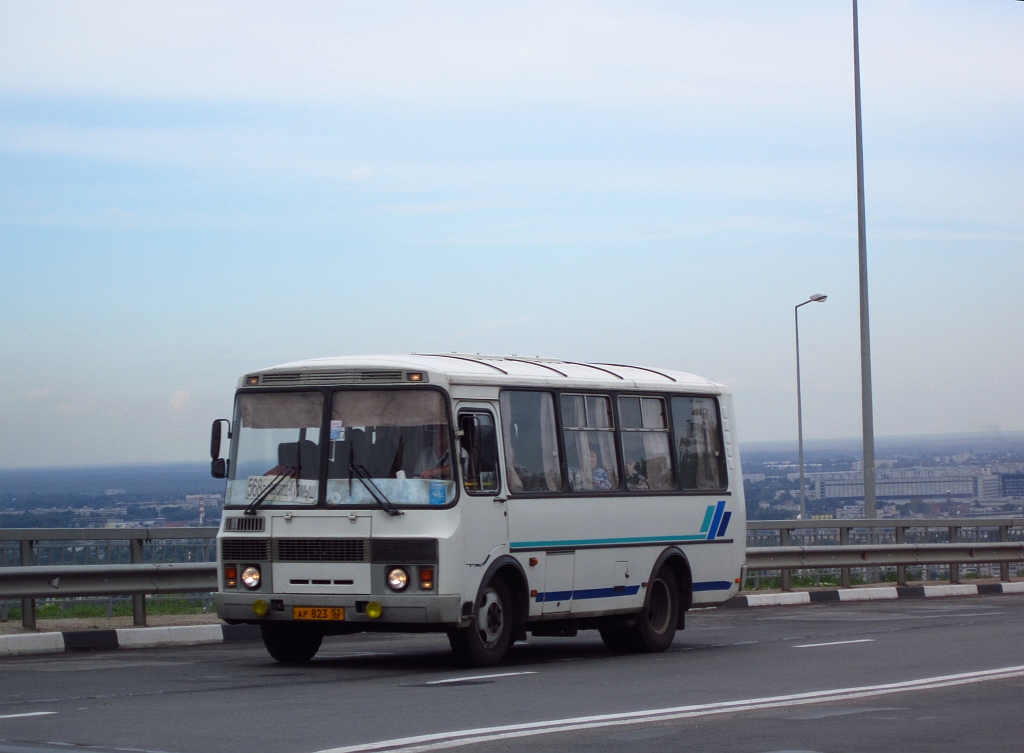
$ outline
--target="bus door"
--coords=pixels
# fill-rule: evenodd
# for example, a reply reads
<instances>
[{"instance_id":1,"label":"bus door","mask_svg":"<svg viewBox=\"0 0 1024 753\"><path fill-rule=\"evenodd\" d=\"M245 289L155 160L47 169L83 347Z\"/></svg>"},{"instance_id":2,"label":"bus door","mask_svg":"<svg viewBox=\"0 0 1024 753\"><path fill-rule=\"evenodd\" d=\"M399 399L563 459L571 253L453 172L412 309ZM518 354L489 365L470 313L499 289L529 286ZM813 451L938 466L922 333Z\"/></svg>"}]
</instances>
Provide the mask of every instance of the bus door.
<instances>
[{"instance_id":1,"label":"bus door","mask_svg":"<svg viewBox=\"0 0 1024 753\"><path fill-rule=\"evenodd\" d=\"M458 411L458 456L464 494L460 502L464 544L465 564L480 565L496 547L505 544L508 539L508 524L505 497L501 484L502 475L499 471L498 440L494 409L486 404L460 404Z\"/></svg>"}]
</instances>

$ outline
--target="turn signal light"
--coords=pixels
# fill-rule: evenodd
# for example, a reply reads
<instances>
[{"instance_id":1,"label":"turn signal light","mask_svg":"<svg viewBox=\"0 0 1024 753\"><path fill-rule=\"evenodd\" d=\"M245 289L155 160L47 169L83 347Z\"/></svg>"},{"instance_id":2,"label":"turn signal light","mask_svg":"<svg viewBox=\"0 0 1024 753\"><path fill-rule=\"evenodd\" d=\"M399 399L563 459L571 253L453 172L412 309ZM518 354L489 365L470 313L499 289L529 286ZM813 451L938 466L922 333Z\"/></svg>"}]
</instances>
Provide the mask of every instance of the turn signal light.
<instances>
[{"instance_id":1,"label":"turn signal light","mask_svg":"<svg viewBox=\"0 0 1024 753\"><path fill-rule=\"evenodd\" d=\"M434 568L419 568L419 574L420 586L421 590L430 590L433 588L434 574Z\"/></svg>"},{"instance_id":2,"label":"turn signal light","mask_svg":"<svg viewBox=\"0 0 1024 753\"><path fill-rule=\"evenodd\" d=\"M237 566L233 565L226 565L224 569L224 579L225 587L232 588L236 588L238 584L237 575Z\"/></svg>"}]
</instances>

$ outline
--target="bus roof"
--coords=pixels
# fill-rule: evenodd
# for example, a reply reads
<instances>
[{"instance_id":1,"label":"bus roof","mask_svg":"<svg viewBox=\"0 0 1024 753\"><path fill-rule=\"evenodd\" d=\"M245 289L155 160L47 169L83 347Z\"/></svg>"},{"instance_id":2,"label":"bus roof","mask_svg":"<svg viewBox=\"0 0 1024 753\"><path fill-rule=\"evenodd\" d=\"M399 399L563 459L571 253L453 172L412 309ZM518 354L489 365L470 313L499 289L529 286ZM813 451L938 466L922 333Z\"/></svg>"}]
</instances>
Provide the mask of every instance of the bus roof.
<instances>
[{"instance_id":1,"label":"bus roof","mask_svg":"<svg viewBox=\"0 0 1024 753\"><path fill-rule=\"evenodd\" d=\"M285 386L351 384L384 384L406 382L408 372L425 372L427 382L445 381L450 384L511 386L518 385L611 389L642 388L663 391L692 391L727 395L727 387L682 371L622 364L587 363L547 358L451 353L447 354L428 354L332 357L292 362L252 372L242 377L238 386L246 386L248 379L258 376L258 386Z\"/></svg>"}]
</instances>

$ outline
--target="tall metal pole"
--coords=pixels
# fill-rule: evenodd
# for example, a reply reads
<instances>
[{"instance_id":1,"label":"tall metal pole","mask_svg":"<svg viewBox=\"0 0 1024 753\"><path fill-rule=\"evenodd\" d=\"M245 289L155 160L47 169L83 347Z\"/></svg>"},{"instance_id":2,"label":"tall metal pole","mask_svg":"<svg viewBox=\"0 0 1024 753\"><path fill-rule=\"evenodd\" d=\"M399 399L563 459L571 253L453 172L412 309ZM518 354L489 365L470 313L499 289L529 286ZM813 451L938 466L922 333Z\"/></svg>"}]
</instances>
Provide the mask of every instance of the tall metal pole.
<instances>
[{"instance_id":1,"label":"tall metal pole","mask_svg":"<svg viewBox=\"0 0 1024 753\"><path fill-rule=\"evenodd\" d=\"M801 304L794 307L796 351L796 373L798 412L798 455L799 477L800 509L800 520L806 519L806 505L802 422L802 405L800 363L799 330L799 322L798 313L800 306L806 304Z\"/></svg>"},{"instance_id":2,"label":"tall metal pole","mask_svg":"<svg viewBox=\"0 0 1024 753\"><path fill-rule=\"evenodd\" d=\"M860 297L861 382L862 386L862 418L865 516L873 519L876 515L875 462L870 347L865 208L859 53L858 14L857 0L852 0L855 98L858 222L859 277Z\"/></svg>"}]
</instances>

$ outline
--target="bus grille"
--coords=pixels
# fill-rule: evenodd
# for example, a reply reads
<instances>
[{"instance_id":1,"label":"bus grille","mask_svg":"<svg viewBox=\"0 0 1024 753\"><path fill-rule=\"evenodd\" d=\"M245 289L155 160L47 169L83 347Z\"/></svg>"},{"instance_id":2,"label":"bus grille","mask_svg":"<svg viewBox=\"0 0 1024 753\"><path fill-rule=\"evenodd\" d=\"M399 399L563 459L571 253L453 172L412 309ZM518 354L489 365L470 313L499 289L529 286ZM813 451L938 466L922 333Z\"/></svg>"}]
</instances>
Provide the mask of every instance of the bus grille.
<instances>
[{"instance_id":1,"label":"bus grille","mask_svg":"<svg viewBox=\"0 0 1024 753\"><path fill-rule=\"evenodd\" d=\"M269 539L232 538L224 538L222 542L222 561L228 562L237 561L266 561L270 559Z\"/></svg>"},{"instance_id":2,"label":"bus grille","mask_svg":"<svg viewBox=\"0 0 1024 753\"><path fill-rule=\"evenodd\" d=\"M364 562L366 549L365 540L361 539L280 539L276 541L277 547L276 561L283 562Z\"/></svg>"},{"instance_id":3,"label":"bus grille","mask_svg":"<svg viewBox=\"0 0 1024 753\"><path fill-rule=\"evenodd\" d=\"M265 518L261 517L229 517L225 519L225 530L236 532L261 532L265 530Z\"/></svg>"},{"instance_id":4,"label":"bus grille","mask_svg":"<svg viewBox=\"0 0 1024 753\"><path fill-rule=\"evenodd\" d=\"M376 563L395 564L436 564L438 560L438 543L436 539L372 539L372 561Z\"/></svg>"}]
</instances>

